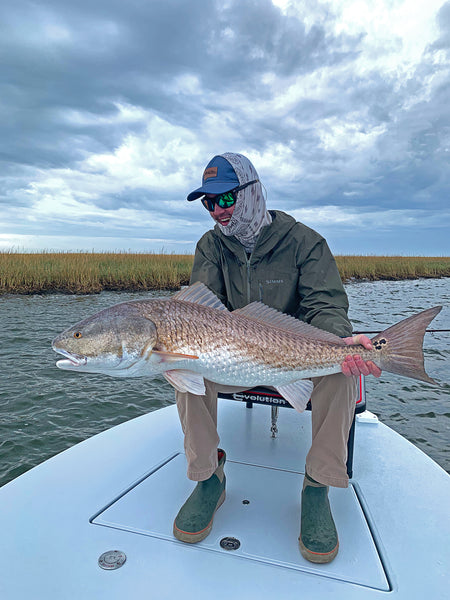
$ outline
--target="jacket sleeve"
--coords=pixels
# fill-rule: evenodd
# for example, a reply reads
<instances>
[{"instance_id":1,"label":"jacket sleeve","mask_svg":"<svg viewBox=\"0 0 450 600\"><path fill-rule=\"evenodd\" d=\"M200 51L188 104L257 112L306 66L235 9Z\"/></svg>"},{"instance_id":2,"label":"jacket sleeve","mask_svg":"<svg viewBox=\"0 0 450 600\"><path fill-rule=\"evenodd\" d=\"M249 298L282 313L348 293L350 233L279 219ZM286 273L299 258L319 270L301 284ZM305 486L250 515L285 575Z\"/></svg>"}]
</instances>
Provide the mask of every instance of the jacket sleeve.
<instances>
[{"instance_id":1,"label":"jacket sleeve","mask_svg":"<svg viewBox=\"0 0 450 600\"><path fill-rule=\"evenodd\" d=\"M227 300L226 291L221 263L217 248L212 238L213 232L207 232L198 242L196 248L193 267L191 272L190 283L192 284L198 281L203 283L227 306Z\"/></svg>"},{"instance_id":2,"label":"jacket sleeve","mask_svg":"<svg viewBox=\"0 0 450 600\"><path fill-rule=\"evenodd\" d=\"M301 300L297 316L308 323L342 337L351 335L352 327L348 318L348 299L342 283L336 263L325 239L319 236L299 265L300 271L298 289Z\"/></svg>"}]
</instances>

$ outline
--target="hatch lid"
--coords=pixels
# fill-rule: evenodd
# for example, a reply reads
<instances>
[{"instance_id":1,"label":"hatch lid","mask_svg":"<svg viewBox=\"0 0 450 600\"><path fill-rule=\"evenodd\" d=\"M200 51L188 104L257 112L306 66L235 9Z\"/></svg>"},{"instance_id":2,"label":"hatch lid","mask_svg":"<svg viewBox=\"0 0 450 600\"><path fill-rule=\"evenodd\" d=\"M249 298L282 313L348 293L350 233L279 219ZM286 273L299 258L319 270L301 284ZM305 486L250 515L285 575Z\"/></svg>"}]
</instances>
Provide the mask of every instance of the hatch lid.
<instances>
[{"instance_id":1,"label":"hatch lid","mask_svg":"<svg viewBox=\"0 0 450 600\"><path fill-rule=\"evenodd\" d=\"M196 550L222 553L225 561L231 557L260 562L286 569L327 577L384 591L391 590L378 552L353 484L346 489L330 488L330 501L340 540L340 552L332 564L314 565L301 556L298 545L300 522L300 497L304 473L239 462L226 461L227 499L216 514L212 531L208 537L194 546ZM184 454L177 454L114 501L90 521L94 524L162 539L177 544L183 544L173 537L172 529L175 515L196 484L186 478L186 460ZM194 547L189 544L184 544L187 553Z\"/></svg>"}]
</instances>

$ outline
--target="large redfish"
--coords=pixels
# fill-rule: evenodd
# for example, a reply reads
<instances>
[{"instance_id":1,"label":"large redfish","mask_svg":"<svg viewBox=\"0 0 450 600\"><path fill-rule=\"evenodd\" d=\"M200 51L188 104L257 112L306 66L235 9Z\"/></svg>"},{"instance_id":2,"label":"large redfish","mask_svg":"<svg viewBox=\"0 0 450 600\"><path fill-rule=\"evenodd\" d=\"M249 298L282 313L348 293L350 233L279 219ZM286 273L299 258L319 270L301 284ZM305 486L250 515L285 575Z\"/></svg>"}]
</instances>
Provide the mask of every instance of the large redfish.
<instances>
[{"instance_id":1,"label":"large redfish","mask_svg":"<svg viewBox=\"0 0 450 600\"><path fill-rule=\"evenodd\" d=\"M297 409L304 410L314 385L308 378L340 372L343 360L349 353L361 355L364 360L371 360L383 370L431 383L436 383L425 373L422 347L424 334L428 325L442 308L434 307L412 316L387 329L372 339L373 349L369 350L359 345L350 347L340 338L259 303L253 303L231 313L205 285L197 283L166 299L139 300L121 303L101 311L66 330L53 340L53 349L66 358L57 362L59 368L83 372L92 372L124 377L163 375L176 390L204 394L204 378L219 384L249 388L261 385L273 387Z\"/></svg>"}]
</instances>

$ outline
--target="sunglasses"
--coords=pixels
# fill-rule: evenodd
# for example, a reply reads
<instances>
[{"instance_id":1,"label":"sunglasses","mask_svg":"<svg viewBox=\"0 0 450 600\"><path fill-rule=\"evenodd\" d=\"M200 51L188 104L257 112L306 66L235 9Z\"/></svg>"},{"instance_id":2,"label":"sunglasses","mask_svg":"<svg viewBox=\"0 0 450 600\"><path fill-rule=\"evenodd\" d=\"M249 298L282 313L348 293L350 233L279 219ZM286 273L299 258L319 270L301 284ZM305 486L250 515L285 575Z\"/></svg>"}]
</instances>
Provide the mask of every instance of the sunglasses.
<instances>
[{"instance_id":1,"label":"sunglasses","mask_svg":"<svg viewBox=\"0 0 450 600\"><path fill-rule=\"evenodd\" d=\"M229 208L233 206L236 202L237 198L237 193L242 190L251 185L258 182L258 180L253 180L229 191L222 194L216 195L211 198L204 196L200 199L203 205L209 212L214 212L216 203L220 208Z\"/></svg>"}]
</instances>

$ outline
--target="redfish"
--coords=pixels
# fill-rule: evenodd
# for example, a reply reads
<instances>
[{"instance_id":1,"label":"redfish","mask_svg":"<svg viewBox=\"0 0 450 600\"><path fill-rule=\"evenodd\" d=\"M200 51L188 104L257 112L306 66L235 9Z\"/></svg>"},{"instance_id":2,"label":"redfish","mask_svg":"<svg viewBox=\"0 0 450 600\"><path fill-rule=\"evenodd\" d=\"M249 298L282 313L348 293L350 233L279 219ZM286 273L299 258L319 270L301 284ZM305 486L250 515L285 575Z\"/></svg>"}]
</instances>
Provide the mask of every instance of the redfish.
<instances>
[{"instance_id":1,"label":"redfish","mask_svg":"<svg viewBox=\"0 0 450 600\"><path fill-rule=\"evenodd\" d=\"M66 357L56 363L59 368L81 372L101 373L121 377L154 376L163 375L176 390L201 395L205 392L204 379L223 385L231 385L244 389L262 385L273 387L299 411L303 411L314 387L309 378L341 372L341 363L349 353L358 354L365 360L371 360L383 370L403 376L431 383L437 383L425 373L422 345L427 326L441 310L439 306L422 311L390 327L372 338L373 349L369 350L358 344L350 348L341 338L256 302L230 312L205 285L197 283L168 298L124 302L103 310L67 329L53 340L52 349Z\"/></svg>"}]
</instances>

